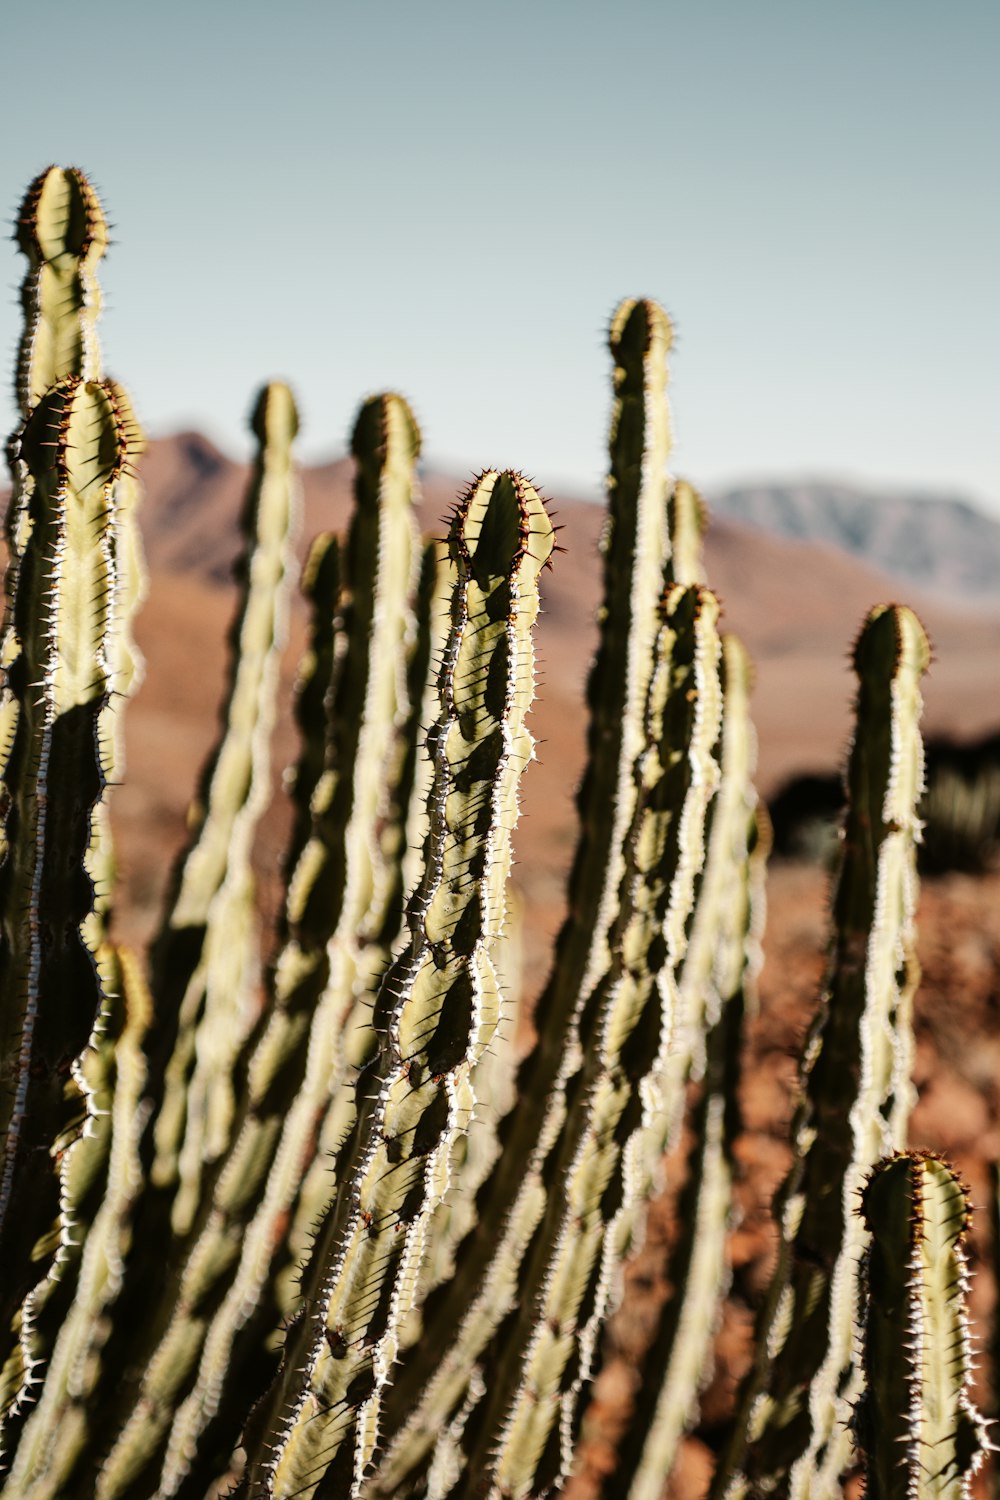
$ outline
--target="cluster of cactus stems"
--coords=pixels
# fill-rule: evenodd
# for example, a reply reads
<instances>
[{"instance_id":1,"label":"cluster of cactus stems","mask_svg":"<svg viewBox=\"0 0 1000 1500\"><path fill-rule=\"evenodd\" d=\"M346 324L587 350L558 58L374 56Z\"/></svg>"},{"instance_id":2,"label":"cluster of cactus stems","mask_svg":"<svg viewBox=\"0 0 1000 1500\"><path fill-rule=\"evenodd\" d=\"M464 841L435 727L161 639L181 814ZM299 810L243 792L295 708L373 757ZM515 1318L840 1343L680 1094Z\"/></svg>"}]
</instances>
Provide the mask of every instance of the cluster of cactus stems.
<instances>
[{"instance_id":1,"label":"cluster of cactus stems","mask_svg":"<svg viewBox=\"0 0 1000 1500\"><path fill-rule=\"evenodd\" d=\"M30 188L19 221L25 324L16 377L23 424L12 440L6 615L1 642L0 1255L0 1485L13 1497L447 1497L554 1496L571 1473L607 1318L685 1117L693 1143L669 1277L675 1290L644 1362L633 1421L606 1494L656 1500L696 1409L727 1269L742 1024L759 968L768 826L755 794L750 663L703 578L701 499L669 474L668 318L652 301L624 301L612 319L613 403L599 644L588 685L588 765L577 796L580 831L554 963L537 1006L538 1042L514 1071L516 908L507 889L522 775L532 758L533 630L556 532L538 491L516 471L484 470L457 500L445 544L421 543L413 517L421 434L405 400L389 393L365 401L354 428L355 506L346 536L319 536L302 574L310 627L295 700L300 754L287 779L292 809L283 904L262 963L251 852L270 783L269 753L299 511L292 447L299 421L288 387L271 383L257 398L229 682L218 740L201 780L147 963L114 942L108 786L121 775L121 708L143 672L130 629L144 590L134 463L144 443L122 388L102 378L96 328L107 229L98 199L80 171L49 168ZM853 653L859 691L827 978L802 1059L790 1171L776 1202L780 1250L714 1494L834 1495L860 1447L872 1494L964 1495L987 1442L970 1398L962 1248L969 1203L947 1167L931 1156L906 1156L919 795L923 786L919 686L930 648L910 610L882 605L868 615Z\"/></svg>"}]
</instances>

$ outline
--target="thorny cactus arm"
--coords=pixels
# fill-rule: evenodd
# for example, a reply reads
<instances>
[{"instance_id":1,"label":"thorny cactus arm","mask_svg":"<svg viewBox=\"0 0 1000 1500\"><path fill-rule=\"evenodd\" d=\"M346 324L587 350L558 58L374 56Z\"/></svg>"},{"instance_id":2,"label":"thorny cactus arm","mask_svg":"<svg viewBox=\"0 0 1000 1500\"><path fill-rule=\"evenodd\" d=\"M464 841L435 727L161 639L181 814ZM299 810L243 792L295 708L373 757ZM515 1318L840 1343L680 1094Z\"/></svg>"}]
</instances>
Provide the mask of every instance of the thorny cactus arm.
<instances>
[{"instance_id":1,"label":"thorny cactus arm","mask_svg":"<svg viewBox=\"0 0 1000 1500\"><path fill-rule=\"evenodd\" d=\"M671 1471L680 1439L695 1413L699 1391L706 1376L714 1325L709 1309L718 1308L729 1276L725 1250L732 1209L733 1145L740 1130L738 1094L742 1022L760 963L759 939L763 912L764 867L767 854L766 813L749 811L743 798L743 859L735 862L741 890L730 890L731 903L723 917L718 960L713 978L702 1095L691 1126L694 1139L689 1178L678 1203L677 1218L681 1233L667 1273L674 1294L662 1312L660 1328L641 1366L634 1416L606 1491L638 1500L660 1500L664 1475Z\"/></svg>"},{"instance_id":2,"label":"thorny cactus arm","mask_svg":"<svg viewBox=\"0 0 1000 1500\"><path fill-rule=\"evenodd\" d=\"M74 375L93 382L101 378L101 353L96 328L102 302L96 273L107 246L107 227L97 195L80 170L49 167L34 180L18 214L16 240L29 263L19 292L24 316L17 361L16 398L24 419L49 386ZM118 480L118 544L115 658L112 669L114 695L125 698L141 680L142 660L131 634L131 620L145 593L145 570L135 514L139 487L130 471L123 471ZM88 940L96 950L102 940L115 864L104 804L94 809L89 867L95 883L95 907L88 924ZM14 486L5 522L11 595L24 536L32 478L18 456L16 434L8 450ZM104 769L109 781L120 778L122 715L109 716L102 725ZM6 688L0 690L0 746L10 747L18 705ZM140 430L130 416L130 466L142 448ZM15 634L8 632L4 645L4 666L9 668L19 648Z\"/></svg>"},{"instance_id":3,"label":"thorny cactus arm","mask_svg":"<svg viewBox=\"0 0 1000 1500\"><path fill-rule=\"evenodd\" d=\"M18 214L16 240L29 265L19 293L24 317L17 358L16 391L17 402L25 417L51 385L74 374L91 381L101 377L101 356L96 327L102 303L96 271L108 245L107 226L98 196L83 173L75 168L48 167L31 184Z\"/></svg>"},{"instance_id":4,"label":"thorny cactus arm","mask_svg":"<svg viewBox=\"0 0 1000 1500\"><path fill-rule=\"evenodd\" d=\"M255 933L250 847L259 818L270 797L269 745L274 715L280 651L285 638L292 531L298 507L291 449L299 421L289 388L276 382L260 392L251 421L259 446L242 522L246 543L242 597L232 633L232 669L220 740L206 768L191 818L194 836L175 873L165 923L152 954L152 988L157 1001L149 1090L160 1106L154 1129L150 1181L155 1195L169 1194L172 1233L182 1238L191 1227L202 1190L204 1167L220 1158L228 1145L235 1110L233 1065L245 1027L254 971Z\"/></svg>"},{"instance_id":5,"label":"thorny cactus arm","mask_svg":"<svg viewBox=\"0 0 1000 1500\"><path fill-rule=\"evenodd\" d=\"M0 1365L11 1355L12 1320L23 1298L49 1271L67 1228L62 1222L60 1174L87 1115L87 1086L79 1065L96 1021L102 997L95 959L83 933L95 899L88 863L92 811L104 792L106 772L99 753L103 717L110 713L117 554L117 485L130 448L128 404L118 387L72 378L53 388L37 405L20 438L20 455L32 480L20 564L14 574L8 633L20 642L7 682L17 706L16 729L4 772L7 795L5 863L0 871L0 1048L4 1071L0 1093L0 1126L4 1139L0 1192L0 1260L4 1267L0 1328Z\"/></svg>"},{"instance_id":6,"label":"thorny cactus arm","mask_svg":"<svg viewBox=\"0 0 1000 1500\"><path fill-rule=\"evenodd\" d=\"M293 1316L298 1303L298 1271L309 1253L317 1220L324 1211L330 1197L330 1166L353 1127L356 1113L354 1090L348 1083L371 1059L378 1043L371 1026L371 999L388 961L405 938L405 898L418 882L422 872L421 859L428 826L427 808L433 767L423 745L426 729L437 714L437 669L447 636L454 570L440 561L441 542L435 541L423 547L414 607L397 651L397 668L407 681L397 703L395 740L390 739L385 780L388 794L377 819L381 826L376 840L378 875L367 911L357 916L369 941L361 951L354 999L343 996L338 1068L312 1155L292 1203L288 1231L273 1270L277 1306L266 1337L272 1347L276 1331Z\"/></svg>"},{"instance_id":7,"label":"thorny cactus arm","mask_svg":"<svg viewBox=\"0 0 1000 1500\"><path fill-rule=\"evenodd\" d=\"M880 1156L902 1146L910 1104L911 1004L918 973L914 951L917 808L923 782L923 754L919 731L920 679L929 662L928 640L915 614L900 605L872 609L855 646L854 663L859 680L856 732L847 772L848 798L841 863L833 904L834 930L826 988L803 1053L802 1100L792 1127L793 1165L776 1201L780 1233L778 1266L757 1329L755 1364L745 1382L736 1429L713 1483L713 1496L764 1486L781 1495L833 1490L850 1453L844 1421L859 1378L852 1359L861 1229L853 1209L863 1176ZM740 1473L743 1444L749 1442Z\"/></svg>"},{"instance_id":8,"label":"thorny cactus arm","mask_svg":"<svg viewBox=\"0 0 1000 1500\"><path fill-rule=\"evenodd\" d=\"M720 726L718 605L707 591L670 584L664 596L644 719L647 748L637 763L635 809L625 845L625 866L615 922L609 940L611 967L591 999L593 1039L555 1151L546 1213L521 1280L520 1314L482 1373L487 1396L483 1413L471 1417L468 1469L453 1493L469 1497L482 1493L489 1475L489 1493L519 1497L547 1493L567 1476L572 1460L572 1414L580 1387L589 1377L596 1338L617 1283L636 1205L633 1194L641 1174L645 1138L662 1106L657 1082L670 1049L677 1005L677 985L697 883L704 862L707 810L719 782L715 748Z\"/></svg>"},{"instance_id":9,"label":"thorny cactus arm","mask_svg":"<svg viewBox=\"0 0 1000 1500\"><path fill-rule=\"evenodd\" d=\"M757 746L748 707L752 670L747 652L735 635L723 634L721 667L723 710L720 744L721 785L710 810L706 859L679 984L679 1019L662 1086L665 1105L659 1140L653 1139L640 1192L645 1197L655 1192L662 1150L670 1149L678 1126L677 1100L683 1101L689 1075L700 1078L702 1091L693 1121L689 1176L678 1203L679 1240L672 1253L667 1279L674 1292L662 1312L657 1334L643 1360L632 1421L619 1448L619 1462L607 1481L607 1493L656 1500L680 1438L694 1411L714 1327L706 1311L716 1304L727 1275L724 1250L731 1209L732 1145L740 1130L737 1088L744 1013L754 999L765 910L764 881L769 846L768 822L752 783Z\"/></svg>"},{"instance_id":10,"label":"thorny cactus arm","mask_svg":"<svg viewBox=\"0 0 1000 1500\"><path fill-rule=\"evenodd\" d=\"M299 754L295 766L287 775L287 789L293 808L293 824L284 863L286 878L290 878L312 833L312 798L324 768L328 740L327 722L337 676L343 664L344 645L342 622L337 612L341 575L341 543L333 532L322 532L312 540L299 584L309 610L307 643L298 673L295 695L295 720L299 735Z\"/></svg>"},{"instance_id":11,"label":"thorny cactus arm","mask_svg":"<svg viewBox=\"0 0 1000 1500\"><path fill-rule=\"evenodd\" d=\"M588 682L588 767L576 799L581 829L569 885L570 914L559 935L555 963L538 1008L546 1019L537 1046L521 1068L517 1083L518 1107L501 1130L503 1155L480 1196L478 1229L462 1249L457 1276L433 1298L426 1315L439 1327L455 1331L445 1352L423 1340L406 1356L388 1397L385 1430L389 1443L384 1469L373 1483L372 1494L391 1494L402 1474L421 1462L460 1399L471 1368L516 1297L519 1265L545 1204L542 1173L565 1112L565 1092L582 1061L578 1025L585 1001L608 966L607 938L622 877L622 847L634 810L634 765L643 748L643 709L651 671L658 602L670 553L667 459L671 440L666 358L673 338L670 322L655 302L627 300L617 308L608 337L614 362L614 402L610 433L609 516L602 541L604 584L598 651Z\"/></svg>"},{"instance_id":12,"label":"thorny cactus arm","mask_svg":"<svg viewBox=\"0 0 1000 1500\"><path fill-rule=\"evenodd\" d=\"M44 1365L44 1383L18 1414L25 1425L13 1463L10 1456L18 1434L5 1433L4 1457L10 1468L9 1489L25 1500L54 1500L63 1495L77 1455L89 1432L91 1404L101 1350L109 1329L108 1314L120 1287L131 1230L131 1206L140 1189L139 1141L142 1119L141 1099L145 1077L144 1038L153 1006L136 956L120 948L105 957L109 991L91 1046L80 1065L91 1092L92 1126L71 1154L64 1182L72 1239L63 1249L59 1277L45 1282L31 1325L33 1352Z\"/></svg>"},{"instance_id":13,"label":"thorny cactus arm","mask_svg":"<svg viewBox=\"0 0 1000 1500\"><path fill-rule=\"evenodd\" d=\"M986 1453L986 1424L971 1402L971 1354L966 1299L968 1276L963 1245L972 1218L968 1191L947 1163L929 1153L906 1153L880 1162L865 1185L860 1211L872 1237L862 1267L863 1364L867 1383L851 1424L865 1463L866 1495L872 1500L965 1500Z\"/></svg>"},{"instance_id":14,"label":"thorny cactus arm","mask_svg":"<svg viewBox=\"0 0 1000 1500\"><path fill-rule=\"evenodd\" d=\"M411 1305L428 1223L447 1186L447 1170L455 1132L466 1127L474 1105L468 1077L494 1032L499 1004L491 952L502 926L518 780L534 749L524 719L535 688L531 632L538 606L538 574L553 549L552 525L536 492L518 474L487 471L458 503L449 542L458 571L449 637L440 674L441 709L428 741L434 767L424 876L408 905L409 945L390 968L379 992L373 1021L383 1041L375 1065L359 1082L359 1123L342 1154L339 1190L322 1225L303 1281L304 1313L289 1332L279 1376L247 1428L248 1468L239 1492L253 1497L315 1494L319 1485L354 1494L377 1436L382 1392L395 1358L401 1322Z\"/></svg>"}]
</instances>

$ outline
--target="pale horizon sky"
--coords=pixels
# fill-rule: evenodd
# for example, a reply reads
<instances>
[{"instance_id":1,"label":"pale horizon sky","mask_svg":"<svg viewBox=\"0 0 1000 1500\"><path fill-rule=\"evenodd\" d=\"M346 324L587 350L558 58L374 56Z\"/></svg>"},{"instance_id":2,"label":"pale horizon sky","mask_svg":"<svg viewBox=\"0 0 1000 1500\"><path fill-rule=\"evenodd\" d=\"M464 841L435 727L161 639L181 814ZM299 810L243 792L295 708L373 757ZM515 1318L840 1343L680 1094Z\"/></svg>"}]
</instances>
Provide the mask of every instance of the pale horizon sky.
<instances>
[{"instance_id":1,"label":"pale horizon sky","mask_svg":"<svg viewBox=\"0 0 1000 1500\"><path fill-rule=\"evenodd\" d=\"M548 489L600 486L606 441L609 363L602 330L621 295L656 296L677 322L671 384L677 437L673 469L710 488L732 481L818 477L955 494L1000 514L1000 295L1000 108L994 79L1000 56L1000 8L991 0L879 0L659 3L655 0L511 0L502 8L440 0L422 4L176 0L168 7L135 7L118 0L39 0L4 17L8 56L0 137L0 202L13 218L27 182L50 161L83 166L100 190L116 236L103 273L108 311L101 327L108 370L127 384L151 434L195 425L235 456L248 451L245 419L255 387L272 376L290 379L301 403L306 461L342 450L360 398L378 388L404 390L422 422L429 461L459 471L494 463L522 467ZM10 364L18 329L19 255L4 247L0 348ZM9 431L15 415L8 377L1 386L0 425Z\"/></svg>"}]
</instances>

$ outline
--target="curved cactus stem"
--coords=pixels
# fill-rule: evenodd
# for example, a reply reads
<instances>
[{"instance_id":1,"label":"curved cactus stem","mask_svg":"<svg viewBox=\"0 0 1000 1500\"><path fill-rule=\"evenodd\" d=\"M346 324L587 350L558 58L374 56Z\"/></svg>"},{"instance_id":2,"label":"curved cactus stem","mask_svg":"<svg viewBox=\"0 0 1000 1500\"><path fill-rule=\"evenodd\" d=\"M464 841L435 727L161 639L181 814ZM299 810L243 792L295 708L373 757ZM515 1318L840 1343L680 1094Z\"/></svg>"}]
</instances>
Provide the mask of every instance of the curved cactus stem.
<instances>
[{"instance_id":1,"label":"curved cactus stem","mask_svg":"<svg viewBox=\"0 0 1000 1500\"><path fill-rule=\"evenodd\" d=\"M881 1155L902 1145L910 1105L911 1003L918 975L913 942L917 889L915 846L920 827L915 811L923 785L923 755L919 731L920 679L929 662L929 642L916 616L903 606L881 606L870 612L855 648L854 663L859 680L856 732L847 772L848 799L841 864L833 902L834 931L826 986L804 1050L800 1105L792 1125L793 1164L775 1203L780 1233L778 1266L758 1323L755 1362L744 1384L736 1426L713 1483L713 1496L763 1488L795 1496L834 1490L851 1453L845 1423L859 1378L852 1352L861 1228L852 1209L864 1175Z\"/></svg>"},{"instance_id":2,"label":"curved cactus stem","mask_svg":"<svg viewBox=\"0 0 1000 1500\"><path fill-rule=\"evenodd\" d=\"M370 1486L372 1494L390 1494L413 1465L420 1465L458 1404L471 1369L516 1296L519 1267L546 1200L541 1178L565 1111L565 1094L582 1061L579 1025L587 1000L609 965L608 932L613 923L623 867L622 848L634 810L634 766L644 747L642 716L652 667L658 603L671 550L668 522L670 483L666 468L671 438L666 359L673 337L670 322L655 302L626 300L612 318L609 341L614 363L614 401L610 435L609 514L602 541L604 589L598 650L588 682L588 766L576 800L581 830L569 882L569 914L558 938L555 962L537 1010L546 1019L537 1045L518 1072L518 1106L501 1130L502 1157L479 1198L477 1231L462 1248L457 1275L433 1297L425 1315L437 1327L456 1330L446 1351L418 1342L399 1369L386 1405L387 1454Z\"/></svg>"},{"instance_id":3,"label":"curved cactus stem","mask_svg":"<svg viewBox=\"0 0 1000 1500\"><path fill-rule=\"evenodd\" d=\"M359 1085L359 1122L342 1154L339 1190L322 1225L303 1282L305 1312L288 1333L281 1370L247 1430L248 1469L238 1493L255 1496L314 1495L318 1489L354 1494L377 1437L382 1391L395 1358L402 1321L410 1309L430 1218L447 1187L447 1171L456 1130L465 1129L474 1104L469 1076L495 1031L499 1002L491 953L502 925L518 780L534 749L523 719L535 690L531 630L538 610L538 575L553 549L552 525L536 492L518 474L486 471L461 500L450 529L450 549L459 573L452 606L452 627L440 673L441 711L427 739L434 765L424 877L408 903L409 945L391 966L380 989L373 1020L381 1039L379 1057Z\"/></svg>"},{"instance_id":4,"label":"curved cactus stem","mask_svg":"<svg viewBox=\"0 0 1000 1500\"><path fill-rule=\"evenodd\" d=\"M309 834L291 876L278 956L268 976L268 1000L236 1066L240 1110L230 1146L208 1186L161 1322L142 1331L146 1350L132 1357L144 1368L138 1399L121 1406L127 1422L102 1468L96 1492L103 1500L129 1493L141 1474L164 1496L182 1493L200 1454L235 1443L247 1408L246 1390L260 1392L274 1368L273 1355L261 1360L261 1345L279 1320L272 1279L286 1225L332 1094L343 1082L343 1019L367 959L364 945L379 883L377 825L384 808L384 768L394 749L394 726L406 707L399 698L414 564L412 500L419 433L407 403L393 394L366 401L354 429L357 509L338 569L318 567L312 579L316 616L325 615L321 639L312 639L312 657L331 652L328 690L311 702L309 741L324 735L323 769L312 785ZM247 1385L236 1391L223 1377L234 1361L248 1372ZM305 744L302 786L316 775L316 745ZM319 597L339 581L339 601Z\"/></svg>"},{"instance_id":5,"label":"curved cactus stem","mask_svg":"<svg viewBox=\"0 0 1000 1500\"><path fill-rule=\"evenodd\" d=\"M143 1041L152 1013L152 1002L136 957L122 948L105 956L108 992L93 1044L81 1066L91 1093L91 1128L69 1156L63 1184L73 1238L65 1249L58 1279L46 1283L44 1299L39 1296L32 1321L33 1356L46 1368L40 1392L19 1414L25 1425L12 1463L14 1442L4 1442L11 1491L29 1500L58 1500L90 1430L94 1377L108 1329L107 1314L120 1288L130 1232L130 1210L141 1183L138 1145L142 1120L141 1099L145 1076Z\"/></svg>"},{"instance_id":6,"label":"curved cactus stem","mask_svg":"<svg viewBox=\"0 0 1000 1500\"><path fill-rule=\"evenodd\" d=\"M484 1370L485 1408L468 1427L470 1458L457 1493L471 1497L485 1490L516 1497L547 1493L567 1476L572 1462L572 1417L581 1387L590 1377L597 1336L619 1281L622 1259L639 1205L634 1196L648 1141L662 1106L658 1083L670 1051L678 1001L677 986L697 884L704 860L708 807L719 783L715 750L720 724L718 605L707 591L670 584L665 592L644 719L647 748L637 763L635 809L625 845L625 869L610 943L611 967L594 995L593 1041L554 1153L546 1213L520 1283L520 1314Z\"/></svg>"},{"instance_id":7,"label":"curved cactus stem","mask_svg":"<svg viewBox=\"0 0 1000 1500\"><path fill-rule=\"evenodd\" d=\"M242 594L231 636L232 668L220 740L209 761L189 821L192 838L175 871L164 924L152 952L152 987L158 1005L151 1041L150 1095L159 1105L152 1136L150 1182L155 1196L169 1196L172 1233L182 1239L191 1227L201 1195L204 1167L221 1158L229 1142L235 1111L233 1064L247 1027L254 977L256 948L250 851L257 823L270 798L270 745L281 647L285 641L291 538L297 514L297 493L291 452L299 421L289 388L276 382L261 391L251 420L259 447L242 520L246 545Z\"/></svg>"},{"instance_id":8,"label":"curved cactus stem","mask_svg":"<svg viewBox=\"0 0 1000 1500\"><path fill-rule=\"evenodd\" d=\"M72 378L52 388L35 408L20 437L20 454L32 482L22 556L12 576L8 636L19 642L7 683L17 706L16 729L4 772L9 803L6 815L6 857L0 873L0 1052L4 1058L0 1108L4 1145L0 1183L0 1257L5 1269L0 1322L0 1366L10 1359L12 1320L23 1298L49 1273L67 1230L62 1218L60 1178L88 1113L88 1087L80 1065L103 1001L98 971L84 932L95 901L89 866L92 811L104 793L106 770L100 755L109 708L114 654L118 482L129 451L128 406L119 387Z\"/></svg>"},{"instance_id":9,"label":"curved cactus stem","mask_svg":"<svg viewBox=\"0 0 1000 1500\"><path fill-rule=\"evenodd\" d=\"M863 1362L867 1388L855 1411L853 1429L865 1463L866 1493L873 1500L965 1500L987 1449L986 1424L971 1401L971 1354L966 1298L968 1278L964 1244L971 1220L970 1193L947 1163L933 1154L910 1152L880 1162L865 1184L860 1211L872 1237L862 1268Z\"/></svg>"}]
</instances>

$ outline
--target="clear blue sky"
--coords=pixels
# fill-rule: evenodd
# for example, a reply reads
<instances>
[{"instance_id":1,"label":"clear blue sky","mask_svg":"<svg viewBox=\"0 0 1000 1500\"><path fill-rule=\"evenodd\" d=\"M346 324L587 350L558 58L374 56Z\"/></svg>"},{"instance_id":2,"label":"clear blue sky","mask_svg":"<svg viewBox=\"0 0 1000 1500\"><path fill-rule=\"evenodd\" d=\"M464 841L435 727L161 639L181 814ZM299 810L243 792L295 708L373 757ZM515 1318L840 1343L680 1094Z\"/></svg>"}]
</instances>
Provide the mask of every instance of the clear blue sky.
<instances>
[{"instance_id":1,"label":"clear blue sky","mask_svg":"<svg viewBox=\"0 0 1000 1500\"><path fill-rule=\"evenodd\" d=\"M430 458L462 467L514 463L547 485L600 483L607 415L606 319L622 294L652 294L675 316L676 469L699 481L811 474L953 489L1000 509L1000 101L1000 9L995 0L690 0L508 0L502 5L453 0L204 0L142 5L116 0L37 0L4 9L0 200L13 215L27 181L50 160L84 166L102 192L118 238L105 267L107 365L128 384L152 432L197 424L235 453L246 449L245 416L255 384L274 374L291 379L301 399L308 457L341 448L360 396L388 385L409 394L423 423ZM19 258L6 251L0 347L14 349ZM14 412L6 385L0 419L9 428Z\"/></svg>"}]
</instances>

